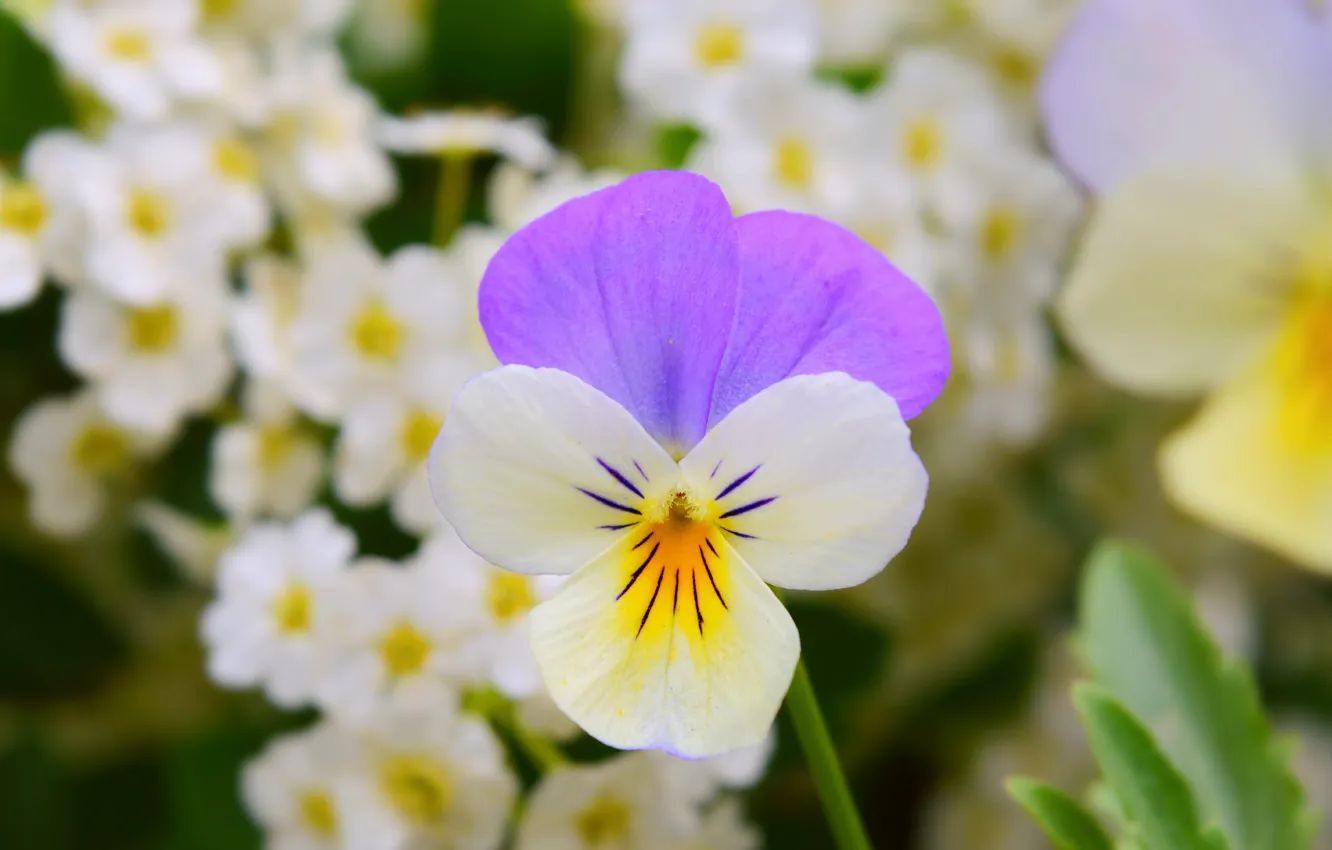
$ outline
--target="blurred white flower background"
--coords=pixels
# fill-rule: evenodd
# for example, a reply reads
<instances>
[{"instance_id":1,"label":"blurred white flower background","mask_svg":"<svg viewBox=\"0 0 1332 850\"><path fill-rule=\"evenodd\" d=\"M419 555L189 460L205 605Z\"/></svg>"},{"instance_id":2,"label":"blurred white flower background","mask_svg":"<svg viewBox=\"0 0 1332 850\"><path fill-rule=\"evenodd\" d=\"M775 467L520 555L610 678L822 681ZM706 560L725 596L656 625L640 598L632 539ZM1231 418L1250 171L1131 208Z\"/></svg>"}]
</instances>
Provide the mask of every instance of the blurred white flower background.
<instances>
[{"instance_id":1,"label":"blurred white flower background","mask_svg":"<svg viewBox=\"0 0 1332 850\"><path fill-rule=\"evenodd\" d=\"M879 578L818 605L792 602L871 830L898 848L1039 848L1041 840L1001 792L1002 777L1026 770L1079 790L1092 773L1065 695L1068 586L1078 556L1103 525L1149 535L1180 560L1226 566L1232 584L1218 585L1213 567L1188 572L1216 630L1255 637L1233 648L1253 658L1283 646L1273 682L1294 704L1332 694L1332 658L1311 635L1330 601L1304 599L1305 616L1265 620L1264 602L1300 596L1301 579L1272 567L1272 558L1208 534L1163 508L1148 450L1177 413L1114 395L1072 363L1047 318L1084 212L1084 195L1048 154L1035 99L1036 84L1077 0L479 0L26 0L0 4L0 91L31 96L0 110L0 326L10 480L3 483L3 560L43 563L97 612L97 627L46 621L26 581L0 569L0 618L27 625L15 649L1 643L0 712L0 766L0 788L32 787L45 763L74 765L56 808L27 845L0 828L0 846L313 850L723 850L827 846L810 784L781 728L760 749L692 763L658 753L611 753L583 736L546 696L526 636L526 615L560 580L503 573L468 551L433 506L424 463L456 391L495 363L477 318L476 291L487 261L509 233L567 200L649 167L686 167L720 183L738 213L777 207L815 213L860 234L928 290L946 316L956 368L946 396L913 430L934 481L925 517L905 555ZM53 663L25 646L99 641L99 627L115 632L116 660L48 680L21 672ZM137 809L146 794L156 811L119 832L116 808ZM1326 750L1329 729L1306 711L1298 724ZM60 823L102 793L84 826Z\"/></svg>"}]
</instances>

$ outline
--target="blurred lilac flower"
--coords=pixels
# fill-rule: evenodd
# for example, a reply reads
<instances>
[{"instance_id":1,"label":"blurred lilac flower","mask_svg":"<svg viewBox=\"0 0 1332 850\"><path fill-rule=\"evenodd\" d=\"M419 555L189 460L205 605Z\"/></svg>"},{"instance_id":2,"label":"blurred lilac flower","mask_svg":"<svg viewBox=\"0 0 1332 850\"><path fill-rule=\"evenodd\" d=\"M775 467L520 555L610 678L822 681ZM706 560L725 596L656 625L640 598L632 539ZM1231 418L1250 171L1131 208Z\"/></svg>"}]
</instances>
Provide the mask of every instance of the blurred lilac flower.
<instances>
[{"instance_id":1,"label":"blurred lilac flower","mask_svg":"<svg viewBox=\"0 0 1332 850\"><path fill-rule=\"evenodd\" d=\"M765 582L796 589L831 589L858 584L878 572L903 546L922 509L927 480L904 423L933 401L947 377L950 357L939 314L927 295L859 237L812 216L770 211L735 218L719 188L694 174L657 171L569 202L516 233L493 258L480 288L481 319L502 367L472 380L455 402L431 457L432 486L443 511L467 544L493 564L521 573L573 574L553 597L532 610L531 640L544 680L561 708L595 737L620 748L657 748L698 758L756 742L767 733L800 653L796 628Z\"/></svg>"}]
</instances>

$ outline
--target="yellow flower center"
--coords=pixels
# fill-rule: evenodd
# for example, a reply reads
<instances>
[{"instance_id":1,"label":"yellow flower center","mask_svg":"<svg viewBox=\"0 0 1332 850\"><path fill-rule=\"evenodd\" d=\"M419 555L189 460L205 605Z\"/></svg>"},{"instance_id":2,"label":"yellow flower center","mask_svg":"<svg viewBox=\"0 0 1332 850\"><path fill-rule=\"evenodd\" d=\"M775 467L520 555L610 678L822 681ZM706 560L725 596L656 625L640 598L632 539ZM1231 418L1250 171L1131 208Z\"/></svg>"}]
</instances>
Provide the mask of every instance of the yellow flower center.
<instances>
[{"instance_id":1,"label":"yellow flower center","mask_svg":"<svg viewBox=\"0 0 1332 850\"><path fill-rule=\"evenodd\" d=\"M617 844L624 841L629 835L632 811L622 800L610 795L602 794L577 814L575 820L577 832L587 847L596 848Z\"/></svg>"},{"instance_id":2,"label":"yellow flower center","mask_svg":"<svg viewBox=\"0 0 1332 850\"><path fill-rule=\"evenodd\" d=\"M215 145L213 153L214 166L219 174L230 181L242 183L254 183L258 176L258 165L254 153L246 143L237 139L223 139Z\"/></svg>"},{"instance_id":3,"label":"yellow flower center","mask_svg":"<svg viewBox=\"0 0 1332 850\"><path fill-rule=\"evenodd\" d=\"M353 345L356 351L367 360L392 361L398 356L406 334L406 328L381 300L373 299L367 303L358 315L354 318L350 332Z\"/></svg>"},{"instance_id":4,"label":"yellow flower center","mask_svg":"<svg viewBox=\"0 0 1332 850\"><path fill-rule=\"evenodd\" d=\"M168 229L171 219L170 206L166 198L151 190L139 189L132 192L129 198L126 211L126 217L130 228L145 238L152 239L161 237Z\"/></svg>"},{"instance_id":5,"label":"yellow flower center","mask_svg":"<svg viewBox=\"0 0 1332 850\"><path fill-rule=\"evenodd\" d=\"M337 811L331 795L322 790L310 790L301 795L299 805L301 820L309 832L322 839L334 839L337 835L339 825Z\"/></svg>"},{"instance_id":6,"label":"yellow flower center","mask_svg":"<svg viewBox=\"0 0 1332 850\"><path fill-rule=\"evenodd\" d=\"M903 132L903 152L908 165L915 170L922 171L929 170L937 166L943 156L945 140L943 131L937 119L931 116L915 118L907 123Z\"/></svg>"},{"instance_id":7,"label":"yellow flower center","mask_svg":"<svg viewBox=\"0 0 1332 850\"><path fill-rule=\"evenodd\" d=\"M524 615L534 607L538 601L531 577L500 570L496 568L493 572L486 593L487 607L494 618L501 623L507 623Z\"/></svg>"},{"instance_id":8,"label":"yellow flower center","mask_svg":"<svg viewBox=\"0 0 1332 850\"><path fill-rule=\"evenodd\" d=\"M394 809L408 820L418 824L429 824L437 822L446 815L451 807L455 794L454 784L445 766L433 759L424 756L401 754L387 758L380 767L380 778L384 794Z\"/></svg>"},{"instance_id":9,"label":"yellow flower center","mask_svg":"<svg viewBox=\"0 0 1332 850\"><path fill-rule=\"evenodd\" d=\"M234 15L239 6L239 0L202 0L201 8L202 16L205 22L214 23L225 20Z\"/></svg>"},{"instance_id":10,"label":"yellow flower center","mask_svg":"<svg viewBox=\"0 0 1332 850\"><path fill-rule=\"evenodd\" d=\"M410 676L422 671L432 650L432 646L428 638L408 622L404 621L394 626L381 640L379 646L381 657L390 675L395 678Z\"/></svg>"},{"instance_id":11,"label":"yellow flower center","mask_svg":"<svg viewBox=\"0 0 1332 850\"><path fill-rule=\"evenodd\" d=\"M292 583L273 602L273 613L279 633L289 636L307 633L313 625L313 597L308 587L300 583Z\"/></svg>"},{"instance_id":12,"label":"yellow flower center","mask_svg":"<svg viewBox=\"0 0 1332 850\"><path fill-rule=\"evenodd\" d=\"M31 237L37 235L46 223L48 211L45 201L35 187L26 183L14 183L0 190L0 227Z\"/></svg>"},{"instance_id":13,"label":"yellow flower center","mask_svg":"<svg viewBox=\"0 0 1332 850\"><path fill-rule=\"evenodd\" d=\"M810 145L803 139L795 137L781 139L774 150L773 169L777 180L789 187L799 190L808 190L813 183L814 171L814 153Z\"/></svg>"},{"instance_id":14,"label":"yellow flower center","mask_svg":"<svg viewBox=\"0 0 1332 850\"><path fill-rule=\"evenodd\" d=\"M267 473L275 473L285 464L295 446L298 434L294 428L284 425L271 425L260 428L257 437L257 459L259 467Z\"/></svg>"},{"instance_id":15,"label":"yellow flower center","mask_svg":"<svg viewBox=\"0 0 1332 850\"><path fill-rule=\"evenodd\" d=\"M982 223L979 235L980 247L985 257L992 262L1000 262L1010 257L1016 249L1022 233L1022 219L1016 210L1009 206L1001 205L992 208L988 211Z\"/></svg>"},{"instance_id":16,"label":"yellow flower center","mask_svg":"<svg viewBox=\"0 0 1332 850\"><path fill-rule=\"evenodd\" d=\"M696 34L695 51L698 61L707 68L714 69L734 64L742 58L744 53L744 34L741 28L734 23L722 21L716 21L706 25Z\"/></svg>"},{"instance_id":17,"label":"yellow flower center","mask_svg":"<svg viewBox=\"0 0 1332 850\"><path fill-rule=\"evenodd\" d=\"M170 305L157 305L141 308L130 308L126 313L127 331L129 345L134 351L144 354L160 354L173 348L177 340L179 328L178 315L176 308Z\"/></svg>"},{"instance_id":18,"label":"yellow flower center","mask_svg":"<svg viewBox=\"0 0 1332 850\"><path fill-rule=\"evenodd\" d=\"M413 410L405 417L401 430L401 440L403 451L410 460L417 462L426 460L443 423L443 417L428 411L420 410Z\"/></svg>"},{"instance_id":19,"label":"yellow flower center","mask_svg":"<svg viewBox=\"0 0 1332 850\"><path fill-rule=\"evenodd\" d=\"M1034 85L1040 73L1040 65L1036 58L1026 51L1017 47L1005 45L996 48L990 57L993 70L1002 81L1015 88L1028 89Z\"/></svg>"},{"instance_id":20,"label":"yellow flower center","mask_svg":"<svg viewBox=\"0 0 1332 850\"><path fill-rule=\"evenodd\" d=\"M147 34L140 30L128 28L113 29L106 34L104 42L106 52L111 58L128 63L146 63L151 59L153 54L152 43Z\"/></svg>"},{"instance_id":21,"label":"yellow flower center","mask_svg":"<svg viewBox=\"0 0 1332 850\"><path fill-rule=\"evenodd\" d=\"M131 464L131 445L128 435L121 429L104 422L93 422L86 425L77 435L70 445L70 459L74 467L90 475L103 477L123 471Z\"/></svg>"}]
</instances>

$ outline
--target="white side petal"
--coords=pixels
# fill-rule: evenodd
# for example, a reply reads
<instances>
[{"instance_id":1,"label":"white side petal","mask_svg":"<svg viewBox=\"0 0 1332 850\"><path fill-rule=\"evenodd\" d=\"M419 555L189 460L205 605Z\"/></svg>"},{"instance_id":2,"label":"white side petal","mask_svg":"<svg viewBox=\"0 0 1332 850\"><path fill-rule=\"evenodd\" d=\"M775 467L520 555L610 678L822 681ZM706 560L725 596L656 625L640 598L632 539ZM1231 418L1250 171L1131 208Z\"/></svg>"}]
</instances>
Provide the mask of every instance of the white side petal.
<instances>
[{"instance_id":1,"label":"white side petal","mask_svg":"<svg viewBox=\"0 0 1332 850\"><path fill-rule=\"evenodd\" d=\"M1071 343L1106 377L1136 392L1182 396L1205 390L1234 374L1272 339L1290 306L1283 278L1293 271L1285 267L1311 227L1322 224L1317 207L1297 193L1276 192L1220 178L1193 176L1145 176L1126 182L1106 195L1092 220L1079 257L1058 303L1058 314Z\"/></svg>"},{"instance_id":2,"label":"white side petal","mask_svg":"<svg viewBox=\"0 0 1332 850\"><path fill-rule=\"evenodd\" d=\"M800 652L799 635L786 610L752 569L723 540L711 569L714 587L700 571L663 554L631 580L639 558L628 540L574 574L551 599L531 612L531 644L548 689L560 709L597 739L620 749L661 749L683 757L699 758L758 743L766 736L787 690Z\"/></svg>"},{"instance_id":3,"label":"white side petal","mask_svg":"<svg viewBox=\"0 0 1332 850\"><path fill-rule=\"evenodd\" d=\"M643 519L634 505L649 497L666 495L677 480L676 464L623 407L577 378L559 370L506 366L476 377L459 394L431 453L429 466L432 489L443 513L469 547L497 566L523 573L567 574L591 561L615 543L623 530ZM599 464L599 460L615 470L623 482Z\"/></svg>"},{"instance_id":4,"label":"white side petal","mask_svg":"<svg viewBox=\"0 0 1332 850\"><path fill-rule=\"evenodd\" d=\"M903 548L923 508L929 477L910 444L910 434L893 399L872 384L855 380L843 373L798 376L774 384L736 408L701 441L681 463L682 474L697 498L711 500L710 512L727 539L765 581L785 588L820 590L853 586L876 574Z\"/></svg>"}]
</instances>

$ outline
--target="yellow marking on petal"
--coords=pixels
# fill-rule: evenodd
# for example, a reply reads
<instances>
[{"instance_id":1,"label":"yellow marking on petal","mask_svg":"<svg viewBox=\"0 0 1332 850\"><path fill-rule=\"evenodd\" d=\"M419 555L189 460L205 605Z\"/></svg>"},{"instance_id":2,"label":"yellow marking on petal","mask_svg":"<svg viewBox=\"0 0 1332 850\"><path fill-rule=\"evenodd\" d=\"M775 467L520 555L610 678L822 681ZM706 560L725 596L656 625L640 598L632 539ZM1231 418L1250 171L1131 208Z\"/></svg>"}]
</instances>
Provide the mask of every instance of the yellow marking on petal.
<instances>
[{"instance_id":1,"label":"yellow marking on petal","mask_svg":"<svg viewBox=\"0 0 1332 850\"><path fill-rule=\"evenodd\" d=\"M141 64L150 61L153 55L153 45L147 34L140 30L129 28L120 28L109 31L104 37L104 48L110 57L124 62Z\"/></svg>"},{"instance_id":2,"label":"yellow marking on petal","mask_svg":"<svg viewBox=\"0 0 1332 850\"><path fill-rule=\"evenodd\" d=\"M125 431L113 425L102 422L93 422L84 426L72 442L69 449L71 462L74 467L90 475L103 477L123 471L131 464L131 447L129 438Z\"/></svg>"},{"instance_id":3,"label":"yellow marking on petal","mask_svg":"<svg viewBox=\"0 0 1332 850\"><path fill-rule=\"evenodd\" d=\"M1282 443L1300 453L1318 457L1332 455L1332 328L1332 293L1317 293L1300 299L1280 340L1274 360L1283 397L1277 420L1278 432Z\"/></svg>"},{"instance_id":4,"label":"yellow marking on petal","mask_svg":"<svg viewBox=\"0 0 1332 850\"><path fill-rule=\"evenodd\" d=\"M328 792L321 790L309 790L301 795L298 804L301 820L309 832L322 839L332 839L337 836L339 822L336 807L332 797Z\"/></svg>"},{"instance_id":5,"label":"yellow marking on petal","mask_svg":"<svg viewBox=\"0 0 1332 850\"><path fill-rule=\"evenodd\" d=\"M424 825L439 821L451 808L455 795L454 781L443 764L426 756L399 754L385 759L380 766L380 780L384 795L395 810L411 822Z\"/></svg>"},{"instance_id":6,"label":"yellow marking on petal","mask_svg":"<svg viewBox=\"0 0 1332 850\"><path fill-rule=\"evenodd\" d=\"M991 262L1000 262L1010 257L1015 250L1022 236L1023 222L1019 212L1010 206L998 205L988 211L980 227L979 239L982 252Z\"/></svg>"},{"instance_id":7,"label":"yellow marking on petal","mask_svg":"<svg viewBox=\"0 0 1332 850\"><path fill-rule=\"evenodd\" d=\"M939 164L943 157L945 142L944 132L938 120L932 116L920 116L908 121L903 131L903 152L908 166L917 171L930 170Z\"/></svg>"},{"instance_id":8,"label":"yellow marking on petal","mask_svg":"<svg viewBox=\"0 0 1332 850\"><path fill-rule=\"evenodd\" d=\"M273 601L273 614L279 633L288 636L303 634L309 631L313 622L313 597L308 587L300 583L292 583Z\"/></svg>"},{"instance_id":9,"label":"yellow marking on petal","mask_svg":"<svg viewBox=\"0 0 1332 850\"><path fill-rule=\"evenodd\" d=\"M422 462L427 459L443 424L443 417L430 411L412 409L404 419L400 435L402 447L405 455L414 462Z\"/></svg>"},{"instance_id":10,"label":"yellow marking on petal","mask_svg":"<svg viewBox=\"0 0 1332 850\"><path fill-rule=\"evenodd\" d=\"M390 675L397 678L413 675L422 671L432 650L432 645L427 637L408 622L404 621L395 625L381 640L379 646L381 657Z\"/></svg>"},{"instance_id":11,"label":"yellow marking on petal","mask_svg":"<svg viewBox=\"0 0 1332 850\"><path fill-rule=\"evenodd\" d=\"M178 315L175 307L168 305L156 305L151 307L131 308L126 313L126 326L129 346L136 352L144 354L160 354L173 348L178 338Z\"/></svg>"},{"instance_id":12,"label":"yellow marking on petal","mask_svg":"<svg viewBox=\"0 0 1332 850\"><path fill-rule=\"evenodd\" d=\"M501 623L507 623L523 616L537 604L538 599L532 579L528 576L506 572L495 568L492 572L486 592L486 601L488 609L493 617Z\"/></svg>"},{"instance_id":13,"label":"yellow marking on petal","mask_svg":"<svg viewBox=\"0 0 1332 850\"><path fill-rule=\"evenodd\" d=\"M697 34L694 47L696 56L701 64L711 70L735 64L743 58L745 46L744 32L737 24L725 21L715 21L704 26Z\"/></svg>"},{"instance_id":14,"label":"yellow marking on petal","mask_svg":"<svg viewBox=\"0 0 1332 850\"><path fill-rule=\"evenodd\" d=\"M144 238L153 239L161 237L169 228L171 220L171 211L169 201L159 193L146 189L136 189L130 193L125 213L129 227Z\"/></svg>"},{"instance_id":15,"label":"yellow marking on petal","mask_svg":"<svg viewBox=\"0 0 1332 850\"><path fill-rule=\"evenodd\" d=\"M257 159L249 145L238 139L222 139L215 144L213 151L213 164L218 173L228 180L241 183L253 183L257 180L259 171Z\"/></svg>"},{"instance_id":16,"label":"yellow marking on petal","mask_svg":"<svg viewBox=\"0 0 1332 850\"><path fill-rule=\"evenodd\" d=\"M591 848L598 848L618 845L628 837L630 831L632 810L623 800L608 794L603 794L598 796L575 816L576 830L585 845Z\"/></svg>"},{"instance_id":17,"label":"yellow marking on petal","mask_svg":"<svg viewBox=\"0 0 1332 850\"><path fill-rule=\"evenodd\" d=\"M48 210L46 202L38 190L31 184L21 182L11 184L0 189L0 228L17 232L31 238L41 232L48 217Z\"/></svg>"},{"instance_id":18,"label":"yellow marking on petal","mask_svg":"<svg viewBox=\"0 0 1332 850\"><path fill-rule=\"evenodd\" d=\"M397 358L403 344L407 329L380 299L371 299L354 318L350 330L351 340L354 348L364 359L380 361L391 361Z\"/></svg>"},{"instance_id":19,"label":"yellow marking on petal","mask_svg":"<svg viewBox=\"0 0 1332 850\"><path fill-rule=\"evenodd\" d=\"M776 179L790 188L805 191L812 186L814 174L814 153L808 142L798 137L788 137L779 141L774 151L773 162L773 169Z\"/></svg>"}]
</instances>

